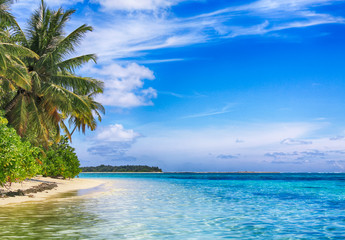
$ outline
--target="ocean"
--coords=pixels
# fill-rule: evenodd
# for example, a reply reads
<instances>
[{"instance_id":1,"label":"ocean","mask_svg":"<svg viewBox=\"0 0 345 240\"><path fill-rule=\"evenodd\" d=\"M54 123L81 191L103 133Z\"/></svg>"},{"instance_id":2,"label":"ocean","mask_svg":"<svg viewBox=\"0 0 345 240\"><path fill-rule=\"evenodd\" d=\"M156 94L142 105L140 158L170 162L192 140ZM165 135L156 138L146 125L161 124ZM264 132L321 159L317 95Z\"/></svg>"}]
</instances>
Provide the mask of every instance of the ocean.
<instances>
[{"instance_id":1,"label":"ocean","mask_svg":"<svg viewBox=\"0 0 345 240\"><path fill-rule=\"evenodd\" d=\"M77 197L86 193L84 190L61 195L65 200L53 199L47 202L27 203L16 206L0 207L0 239L140 239L144 240L157 239L179 240L184 239L203 239L207 240L222 239L345 239L345 174L245 174L211 173L153 173L147 174L121 173L82 173L80 178L100 178L110 180L112 185L106 187L111 191L103 193L97 193L101 188L91 190L96 194Z\"/></svg>"}]
</instances>

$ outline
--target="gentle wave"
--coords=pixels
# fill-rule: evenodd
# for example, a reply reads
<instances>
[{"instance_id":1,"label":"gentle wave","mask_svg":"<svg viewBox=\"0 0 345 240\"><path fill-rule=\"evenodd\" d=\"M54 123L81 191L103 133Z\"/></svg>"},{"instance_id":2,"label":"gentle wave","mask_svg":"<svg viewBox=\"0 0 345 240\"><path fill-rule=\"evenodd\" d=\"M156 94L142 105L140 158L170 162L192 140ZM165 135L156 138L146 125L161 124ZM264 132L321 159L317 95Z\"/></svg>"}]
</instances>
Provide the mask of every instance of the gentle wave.
<instances>
[{"instance_id":1,"label":"gentle wave","mask_svg":"<svg viewBox=\"0 0 345 240\"><path fill-rule=\"evenodd\" d=\"M345 239L345 174L225 174L215 173L207 174L185 173L141 174L83 173L80 177L104 178L110 180L112 184L109 192L82 198L69 198L65 201L53 201L35 204L24 204L18 207L0 208L0 239L22 238L27 239L167 239L265 239Z\"/></svg>"}]
</instances>

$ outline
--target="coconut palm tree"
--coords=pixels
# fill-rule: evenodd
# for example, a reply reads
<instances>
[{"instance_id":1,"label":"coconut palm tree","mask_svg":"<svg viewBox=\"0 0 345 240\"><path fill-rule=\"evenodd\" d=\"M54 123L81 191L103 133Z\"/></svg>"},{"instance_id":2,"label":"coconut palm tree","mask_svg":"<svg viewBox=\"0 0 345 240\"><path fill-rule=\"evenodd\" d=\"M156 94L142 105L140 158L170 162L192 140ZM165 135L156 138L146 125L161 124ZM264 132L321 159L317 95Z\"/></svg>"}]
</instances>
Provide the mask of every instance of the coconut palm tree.
<instances>
[{"instance_id":1,"label":"coconut palm tree","mask_svg":"<svg viewBox=\"0 0 345 240\"><path fill-rule=\"evenodd\" d=\"M11 95L12 91L19 87L23 89L29 90L31 88L30 81L30 77L26 68L26 66L22 60L22 57L26 57L37 58L37 54L26 48L17 44L16 43L16 33L20 32L20 29L13 15L9 12L9 8L12 1L8 0L0 0L0 89L2 94L0 104L4 102L4 98L9 97L6 95Z\"/></svg>"},{"instance_id":2,"label":"coconut palm tree","mask_svg":"<svg viewBox=\"0 0 345 240\"><path fill-rule=\"evenodd\" d=\"M22 46L34 52L37 56L26 56L22 60L26 67L27 72L30 76L30 88L24 88L18 85L16 93L11 100L5 105L5 112L10 124L16 129L19 135L23 136L29 133L46 145L53 139L59 139L61 127L69 137L70 135L63 121L67 118L84 118L92 119L95 111L101 109L101 105L93 100L94 95L103 92L103 83L95 79L87 77L82 77L75 74L75 70L90 61L96 61L96 56L91 54L67 58L75 53L75 48L87 32L92 31L92 27L85 25L79 27L66 36L64 34L64 29L71 16L76 11L72 10L65 11L61 8L56 11L50 10L42 0L39 9L34 12L29 22L28 30L24 33L19 29L16 33L16 39ZM91 124L91 121L86 121L85 124ZM94 130L94 125L90 128Z\"/></svg>"},{"instance_id":3,"label":"coconut palm tree","mask_svg":"<svg viewBox=\"0 0 345 240\"><path fill-rule=\"evenodd\" d=\"M92 93L87 96L85 96L85 101L87 101L92 111L92 114L82 114L75 112L69 119L69 125L72 126L74 125L74 128L70 134L71 136L75 131L77 128L80 132L80 129L84 134L87 126L91 131L92 131L96 129L97 125L97 122L95 116L97 117L98 121L101 121L101 113L105 115L105 110L103 106L99 103L93 100L93 93Z\"/></svg>"}]
</instances>

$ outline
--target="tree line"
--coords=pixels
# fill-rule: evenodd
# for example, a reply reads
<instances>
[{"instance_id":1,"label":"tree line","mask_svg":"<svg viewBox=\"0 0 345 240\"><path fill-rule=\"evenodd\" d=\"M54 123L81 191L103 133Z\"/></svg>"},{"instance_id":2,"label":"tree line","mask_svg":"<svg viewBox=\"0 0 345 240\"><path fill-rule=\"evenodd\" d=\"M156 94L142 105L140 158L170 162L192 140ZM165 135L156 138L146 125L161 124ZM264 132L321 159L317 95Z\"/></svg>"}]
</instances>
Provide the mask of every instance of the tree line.
<instances>
[{"instance_id":1,"label":"tree line","mask_svg":"<svg viewBox=\"0 0 345 240\"><path fill-rule=\"evenodd\" d=\"M75 177L80 171L78 158L69 143L75 130L85 133L86 129L94 130L97 126L97 121L101 121L101 114L105 114L105 109L99 102L95 101L95 95L103 93L103 82L93 78L79 75L75 72L87 62L96 62L96 55L90 54L75 56L76 49L87 32L92 31L92 27L84 24L65 35L66 25L76 11L62 9L52 10L42 0L38 9L34 11L28 20L24 32L10 11L12 0L0 0L0 186L8 182L20 181L38 174L49 176Z\"/></svg>"}]
</instances>

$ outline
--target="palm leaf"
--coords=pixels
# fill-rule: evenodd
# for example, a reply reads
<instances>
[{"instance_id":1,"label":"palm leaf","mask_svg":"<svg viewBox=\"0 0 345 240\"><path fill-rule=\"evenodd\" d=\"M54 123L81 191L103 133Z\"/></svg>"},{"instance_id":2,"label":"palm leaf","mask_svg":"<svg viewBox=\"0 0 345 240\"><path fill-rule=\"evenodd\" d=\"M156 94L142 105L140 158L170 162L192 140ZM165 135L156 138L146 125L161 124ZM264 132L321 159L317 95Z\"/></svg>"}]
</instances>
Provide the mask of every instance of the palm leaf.
<instances>
[{"instance_id":1,"label":"palm leaf","mask_svg":"<svg viewBox=\"0 0 345 240\"><path fill-rule=\"evenodd\" d=\"M92 54L87 54L89 55L84 55L68 59L57 64L58 69L63 72L70 71L68 72L73 72L78 68L79 68L84 64L89 62L90 61L94 61L96 64L96 55Z\"/></svg>"}]
</instances>

